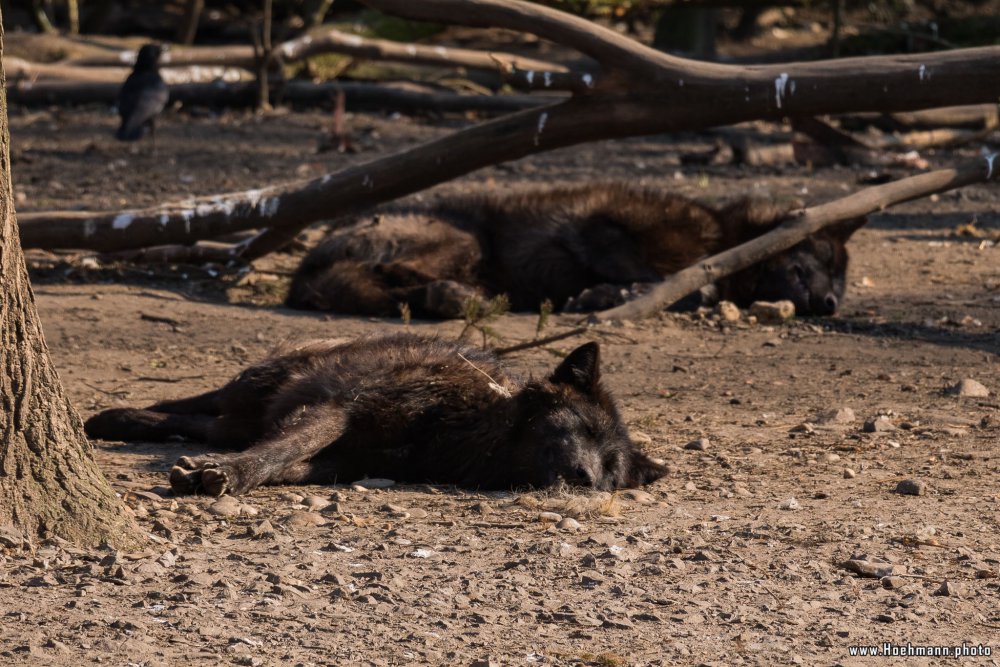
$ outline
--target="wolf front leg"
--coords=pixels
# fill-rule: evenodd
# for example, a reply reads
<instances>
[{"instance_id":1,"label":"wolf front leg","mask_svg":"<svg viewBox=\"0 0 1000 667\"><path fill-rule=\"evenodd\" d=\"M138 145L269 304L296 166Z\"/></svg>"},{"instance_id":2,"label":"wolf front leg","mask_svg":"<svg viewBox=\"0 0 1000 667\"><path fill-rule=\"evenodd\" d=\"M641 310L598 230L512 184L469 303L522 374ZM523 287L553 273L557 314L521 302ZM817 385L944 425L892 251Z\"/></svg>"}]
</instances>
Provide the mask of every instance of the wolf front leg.
<instances>
[{"instance_id":1,"label":"wolf front leg","mask_svg":"<svg viewBox=\"0 0 1000 667\"><path fill-rule=\"evenodd\" d=\"M242 494L262 485L297 481L307 467L301 465L338 439L343 432L346 421L343 409L336 402L305 406L284 420L271 436L240 453L194 457L181 457L170 472L170 483L176 494L183 494L201 491L211 495Z\"/></svg>"}]
</instances>

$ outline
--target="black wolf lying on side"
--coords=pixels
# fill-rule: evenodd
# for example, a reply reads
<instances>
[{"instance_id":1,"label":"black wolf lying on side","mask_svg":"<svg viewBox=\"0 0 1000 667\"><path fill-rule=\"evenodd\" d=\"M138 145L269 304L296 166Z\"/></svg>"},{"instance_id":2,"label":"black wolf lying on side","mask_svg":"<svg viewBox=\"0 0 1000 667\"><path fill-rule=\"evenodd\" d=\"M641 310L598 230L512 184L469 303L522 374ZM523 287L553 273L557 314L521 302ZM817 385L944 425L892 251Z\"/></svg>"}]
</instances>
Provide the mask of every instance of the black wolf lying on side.
<instances>
[{"instance_id":1,"label":"black wolf lying on side","mask_svg":"<svg viewBox=\"0 0 1000 667\"><path fill-rule=\"evenodd\" d=\"M461 317L467 300L479 292L489 295L506 293L514 310L535 310L548 298L558 309L580 311L599 310L620 304L631 285L656 282L704 258L763 234L779 224L788 210L758 199L743 199L717 210L678 195L621 184L596 184L587 186L526 192L505 197L483 196L451 199L431 208L387 215L374 224L338 230L303 260L294 277L286 303L291 307L376 315L398 315L400 303L408 304L413 315L424 317ZM789 250L717 282L718 296L745 307L756 300L792 300L798 314L834 314L843 296L848 258L845 242L866 221L862 217L823 230Z\"/></svg>"},{"instance_id":2,"label":"black wolf lying on side","mask_svg":"<svg viewBox=\"0 0 1000 667\"><path fill-rule=\"evenodd\" d=\"M598 344L586 343L567 356L548 379L522 383L512 378L492 354L469 347L404 334L349 342L319 341L306 344L251 366L222 388L190 398L156 404L147 409L111 409L91 417L85 425L89 437L122 440L162 440L178 435L218 447L243 448L241 452L179 459L169 478L175 493L243 493L263 484L348 482L368 476L387 477L403 482L431 482L485 489L548 485L559 481L606 490L643 485L664 476L665 469L644 454L631 440L609 393L600 384Z\"/></svg>"}]
</instances>

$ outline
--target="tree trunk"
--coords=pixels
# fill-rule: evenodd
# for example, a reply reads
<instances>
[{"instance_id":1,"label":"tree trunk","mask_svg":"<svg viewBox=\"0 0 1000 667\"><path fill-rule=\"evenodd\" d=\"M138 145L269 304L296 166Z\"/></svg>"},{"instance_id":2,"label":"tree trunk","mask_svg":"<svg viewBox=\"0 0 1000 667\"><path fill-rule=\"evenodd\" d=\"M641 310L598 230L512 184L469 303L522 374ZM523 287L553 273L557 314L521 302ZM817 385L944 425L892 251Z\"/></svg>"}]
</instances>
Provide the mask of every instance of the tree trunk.
<instances>
[{"instance_id":1,"label":"tree trunk","mask_svg":"<svg viewBox=\"0 0 1000 667\"><path fill-rule=\"evenodd\" d=\"M14 210L10 172L9 141L5 93L0 92L0 527L15 530L30 540L45 536L58 536L84 546L107 542L122 549L140 544L142 539L138 528L96 465L80 419L67 398L51 362L38 318L20 246ZM4 79L0 68L0 84Z\"/></svg>"}]
</instances>

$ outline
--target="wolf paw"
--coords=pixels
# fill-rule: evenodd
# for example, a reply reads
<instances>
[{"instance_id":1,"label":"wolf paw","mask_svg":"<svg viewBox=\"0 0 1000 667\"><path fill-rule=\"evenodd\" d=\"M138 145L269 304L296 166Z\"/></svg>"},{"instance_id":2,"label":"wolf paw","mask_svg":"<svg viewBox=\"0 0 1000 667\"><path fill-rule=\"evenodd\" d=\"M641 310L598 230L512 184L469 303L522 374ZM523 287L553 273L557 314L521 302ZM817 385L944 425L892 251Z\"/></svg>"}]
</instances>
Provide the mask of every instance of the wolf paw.
<instances>
[{"instance_id":1,"label":"wolf paw","mask_svg":"<svg viewBox=\"0 0 1000 667\"><path fill-rule=\"evenodd\" d=\"M220 468L209 468L202 470L201 483L203 490L208 494L215 496L221 496L230 490L230 478L226 471Z\"/></svg>"},{"instance_id":2,"label":"wolf paw","mask_svg":"<svg viewBox=\"0 0 1000 667\"><path fill-rule=\"evenodd\" d=\"M220 461L207 457L193 457L183 456L177 460L170 472L169 480L174 493L178 495L189 495L202 492L217 496L223 494L229 485L227 475L219 469Z\"/></svg>"},{"instance_id":3,"label":"wolf paw","mask_svg":"<svg viewBox=\"0 0 1000 667\"><path fill-rule=\"evenodd\" d=\"M563 307L563 312L587 312L603 310L624 304L629 294L628 290L619 285L602 284L583 290L578 296L569 298Z\"/></svg>"}]
</instances>

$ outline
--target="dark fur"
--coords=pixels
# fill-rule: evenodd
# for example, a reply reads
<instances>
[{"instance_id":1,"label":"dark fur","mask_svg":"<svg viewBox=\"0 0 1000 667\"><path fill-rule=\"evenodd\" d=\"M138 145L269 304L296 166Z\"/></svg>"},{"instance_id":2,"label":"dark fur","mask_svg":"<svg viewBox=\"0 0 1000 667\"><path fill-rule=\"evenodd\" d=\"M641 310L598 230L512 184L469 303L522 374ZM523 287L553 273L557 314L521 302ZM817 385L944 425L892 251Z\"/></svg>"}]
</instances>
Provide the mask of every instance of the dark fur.
<instances>
[{"instance_id":1,"label":"dark fur","mask_svg":"<svg viewBox=\"0 0 1000 667\"><path fill-rule=\"evenodd\" d=\"M411 211L386 216L374 223L337 231L303 260L293 279L287 301L291 307L377 315L398 314L400 302L408 304L414 315L430 317L459 317L465 300L479 292L489 295L507 293L514 310L535 310L547 298L559 309L596 310L618 305L633 284L653 283L704 258L767 232L780 222L787 210L759 200L746 199L716 210L681 196L617 183L528 192L506 197L473 197L449 200L427 211ZM845 242L866 220L858 219L823 231L786 252L718 282L719 296L745 307L755 300L792 299L799 314L833 314L842 298L848 259Z\"/></svg>"},{"instance_id":2,"label":"dark fur","mask_svg":"<svg viewBox=\"0 0 1000 667\"><path fill-rule=\"evenodd\" d=\"M600 384L598 344L589 342L571 353L547 379L522 383L512 378L493 355L473 348L409 335L397 335L342 344L330 340L311 343L251 366L224 387L193 398L156 404L145 410L115 409L96 414L85 425L89 437L126 440L163 440L178 435L219 447L244 449L240 453L180 458L170 477L175 492L243 493L263 484L349 482L368 476L391 478L403 482L431 482L486 489L549 485L558 481L604 489L638 486L659 479L666 471L633 444L608 392Z\"/></svg>"},{"instance_id":3,"label":"dark fur","mask_svg":"<svg viewBox=\"0 0 1000 667\"><path fill-rule=\"evenodd\" d=\"M144 128L154 131L155 118L165 107L169 98L169 90L159 73L158 63L162 50L158 44L146 44L140 48L134 68L120 90L117 103L121 124L115 135L121 141L135 141L142 137Z\"/></svg>"}]
</instances>

